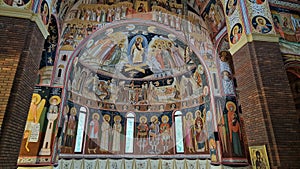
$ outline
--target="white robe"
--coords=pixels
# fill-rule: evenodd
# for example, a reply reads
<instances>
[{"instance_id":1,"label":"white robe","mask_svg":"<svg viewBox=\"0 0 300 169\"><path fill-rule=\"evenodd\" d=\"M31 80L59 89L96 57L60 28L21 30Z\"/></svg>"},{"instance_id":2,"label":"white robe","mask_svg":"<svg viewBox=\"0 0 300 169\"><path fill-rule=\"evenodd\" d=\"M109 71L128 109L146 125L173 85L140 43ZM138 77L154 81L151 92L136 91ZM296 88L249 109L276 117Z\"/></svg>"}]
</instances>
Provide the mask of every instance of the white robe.
<instances>
[{"instance_id":1,"label":"white robe","mask_svg":"<svg viewBox=\"0 0 300 169\"><path fill-rule=\"evenodd\" d=\"M112 147L112 151L120 151L120 133L122 130L122 125L119 123L115 123L113 127L113 140Z\"/></svg>"},{"instance_id":2,"label":"white robe","mask_svg":"<svg viewBox=\"0 0 300 169\"><path fill-rule=\"evenodd\" d=\"M108 122L104 121L102 124L101 129L102 132L101 137L101 141L100 146L101 150L108 151L109 142L110 126Z\"/></svg>"}]
</instances>

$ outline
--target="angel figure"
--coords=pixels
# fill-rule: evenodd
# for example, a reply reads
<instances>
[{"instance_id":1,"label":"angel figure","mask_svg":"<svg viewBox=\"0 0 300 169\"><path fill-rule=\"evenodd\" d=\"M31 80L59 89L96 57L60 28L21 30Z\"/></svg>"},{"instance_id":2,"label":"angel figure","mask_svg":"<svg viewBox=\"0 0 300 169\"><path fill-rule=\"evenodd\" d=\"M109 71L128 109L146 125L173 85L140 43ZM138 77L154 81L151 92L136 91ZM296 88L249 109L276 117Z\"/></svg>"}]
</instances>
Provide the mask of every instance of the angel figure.
<instances>
[{"instance_id":1,"label":"angel figure","mask_svg":"<svg viewBox=\"0 0 300 169\"><path fill-rule=\"evenodd\" d=\"M28 147L28 143L31 142L37 142L39 137L40 125L39 120L45 105L46 100L45 99L41 99L41 97L39 94L35 93L34 93L32 97L30 106L27 119L26 126L25 125L24 139L28 139L26 141L25 148L27 152L30 152L30 150Z\"/></svg>"}]
</instances>

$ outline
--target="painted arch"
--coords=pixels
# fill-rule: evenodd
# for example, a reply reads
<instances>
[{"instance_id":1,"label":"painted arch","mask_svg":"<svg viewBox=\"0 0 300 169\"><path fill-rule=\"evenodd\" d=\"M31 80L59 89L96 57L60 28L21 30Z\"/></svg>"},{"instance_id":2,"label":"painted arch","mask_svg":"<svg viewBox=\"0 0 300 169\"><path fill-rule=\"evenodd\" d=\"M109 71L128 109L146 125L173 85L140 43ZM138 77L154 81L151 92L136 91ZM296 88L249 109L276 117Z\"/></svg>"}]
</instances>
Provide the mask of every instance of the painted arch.
<instances>
[{"instance_id":1,"label":"painted arch","mask_svg":"<svg viewBox=\"0 0 300 169\"><path fill-rule=\"evenodd\" d=\"M209 159L213 162L221 163L226 157L230 163L245 161L245 155L243 145L243 140L238 140L236 132L234 137L236 146L232 144L229 114L233 120L239 122L237 103L234 93L226 93L221 90L227 87L219 80L220 76L216 51L211 40L219 29L224 25L224 20L211 32L210 28L213 24L207 13L205 19L191 11L187 13L188 17L183 19L183 4L175 5L177 11L170 11L156 4L145 12L134 12L136 5L131 2L119 2L115 4L87 4L91 1L77 2L74 6L74 1L64 1L57 12L57 20L63 20L58 45L60 50L55 62L56 68L53 73L50 86L54 88L62 88L60 111L56 124L59 130L57 136L58 140L52 146L50 157L38 155L42 159L55 162L57 158L72 158L79 154L87 158L99 157L104 158L147 158L155 160L157 158L194 158ZM220 2L212 1L204 12L209 13L210 9L220 9ZM120 15L108 16L112 9L118 11ZM223 127L219 129L220 119L222 123ZM225 142L228 149L224 152ZM234 153L237 146L238 154ZM26 163L26 156L22 162ZM218 131L222 129L223 133Z\"/></svg>"},{"instance_id":2,"label":"painted arch","mask_svg":"<svg viewBox=\"0 0 300 169\"><path fill-rule=\"evenodd\" d=\"M214 126L212 104L211 80L206 63L194 46L186 43L184 36L152 22L125 21L121 24L112 24L92 34L76 49L68 66L66 75L65 88L66 105L76 109L82 106L87 106L89 110L84 119L86 127L81 131L72 131L88 133L80 144L84 145L85 149L76 150L76 139L67 134L69 130L67 123L62 140L62 153L69 154L77 153L94 154L114 154L117 146L119 155L127 153L124 148L126 144L124 140L119 141L119 146L114 143L103 142L106 132L99 130L106 127L113 129L117 122L124 127L127 121L126 116L127 112L135 112L135 126L132 130L134 134L133 144L141 149L136 149L128 156L155 155L153 154L172 155L183 153L187 155L201 154L204 158L213 155L216 161L216 146L212 152L208 144L215 144L214 137ZM175 110L181 110L181 127L187 127L180 130L191 138L180 138L184 143L185 151L176 153L175 135L172 131L176 130L173 122L176 116ZM123 128L119 131L123 139L126 138L127 129ZM74 117L78 129L80 118L78 112ZM162 145L160 136L168 140L168 145ZM142 137L140 129L143 124L147 131ZM156 150L152 149L150 144L154 144L155 138L158 145ZM166 133L161 135L163 126L167 127ZM98 129L91 129L92 124L98 126ZM97 130L96 136L90 132ZM189 128L195 125L199 127L194 129ZM193 134L198 131L198 138ZM148 139L141 143L143 137ZM73 115L70 111L68 119ZM155 136L154 142L149 141ZM152 130L157 127L157 131Z\"/></svg>"},{"instance_id":3,"label":"painted arch","mask_svg":"<svg viewBox=\"0 0 300 169\"><path fill-rule=\"evenodd\" d=\"M223 135L224 140L229 144L231 132L228 114L237 115L234 93L230 96L226 96L226 103L218 103L215 109L215 95L212 73L215 68L211 65L211 61L208 55L212 52L210 48L200 48L186 41L186 37L182 33L151 21L144 21L129 20L110 24L93 33L81 42L71 56L66 72L64 105L66 108L61 122L63 129L59 144L61 157L70 157L74 154L80 153L87 157L96 156L114 158L116 154L128 158L139 158L144 157L153 158L153 156L174 158L183 157L188 158L192 157L209 158L213 162L220 162L219 156L222 151L217 142L217 120L224 116L227 135ZM244 157L242 141L235 134L234 139L239 151L236 155L235 146L227 145L231 152L227 152L226 157ZM89 110L79 114L79 109L84 106ZM213 43L208 41L198 42L208 46ZM70 118L74 126L70 128ZM67 44L68 48L72 48L71 44ZM78 133L81 139L78 141Z\"/></svg>"}]
</instances>

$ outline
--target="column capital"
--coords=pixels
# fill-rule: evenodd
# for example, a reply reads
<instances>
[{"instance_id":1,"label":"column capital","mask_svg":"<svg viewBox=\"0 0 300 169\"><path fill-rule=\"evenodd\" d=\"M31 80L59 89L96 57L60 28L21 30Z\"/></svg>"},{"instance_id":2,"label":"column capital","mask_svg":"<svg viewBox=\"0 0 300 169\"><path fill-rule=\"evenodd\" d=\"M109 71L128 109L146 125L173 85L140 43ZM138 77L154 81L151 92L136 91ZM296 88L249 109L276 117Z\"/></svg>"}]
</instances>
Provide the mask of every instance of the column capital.
<instances>
[{"instance_id":1,"label":"column capital","mask_svg":"<svg viewBox=\"0 0 300 169\"><path fill-rule=\"evenodd\" d=\"M233 55L247 43L255 41L273 42L279 42L279 35L273 34L263 34L257 33L253 33L242 37L238 43L231 47L230 46L229 52Z\"/></svg>"},{"instance_id":2,"label":"column capital","mask_svg":"<svg viewBox=\"0 0 300 169\"><path fill-rule=\"evenodd\" d=\"M43 23L39 15L30 10L23 9L7 6L0 6L0 16L4 16L11 17L19 18L28 19L36 23L44 38L46 39L49 34L47 29L45 25Z\"/></svg>"}]
</instances>

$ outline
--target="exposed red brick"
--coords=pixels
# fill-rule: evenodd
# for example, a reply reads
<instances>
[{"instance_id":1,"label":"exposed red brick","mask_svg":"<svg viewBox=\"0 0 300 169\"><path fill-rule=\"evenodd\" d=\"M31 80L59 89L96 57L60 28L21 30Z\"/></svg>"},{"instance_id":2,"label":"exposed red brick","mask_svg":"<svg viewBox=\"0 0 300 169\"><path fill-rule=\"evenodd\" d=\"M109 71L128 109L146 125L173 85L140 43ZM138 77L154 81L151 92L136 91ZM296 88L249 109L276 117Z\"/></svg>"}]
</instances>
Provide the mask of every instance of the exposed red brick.
<instances>
[{"instance_id":1,"label":"exposed red brick","mask_svg":"<svg viewBox=\"0 0 300 169\"><path fill-rule=\"evenodd\" d=\"M246 134L249 146L266 145L271 168L300 168L300 163L298 162L300 149L299 133L300 133L296 110L288 80L286 71L284 68L281 54L278 43L264 42L253 42L247 44L234 54L233 59L235 67L235 73L240 93L240 100L242 107Z\"/></svg>"},{"instance_id":2,"label":"exposed red brick","mask_svg":"<svg viewBox=\"0 0 300 169\"><path fill-rule=\"evenodd\" d=\"M27 115L35 82L37 77L37 73L44 42L44 39L36 24L30 20L6 17L0 17L0 21L3 25L0 32L0 84L0 91L1 95L0 100L0 159L0 168L17 168L17 162L24 129L26 123Z\"/></svg>"}]
</instances>

